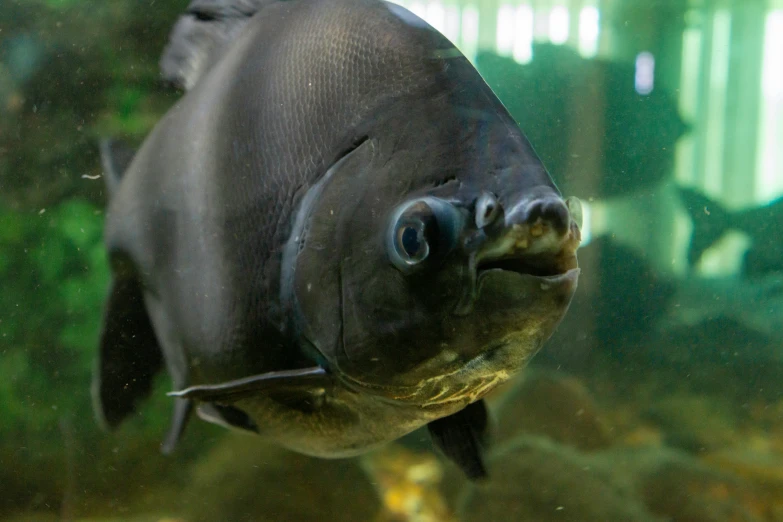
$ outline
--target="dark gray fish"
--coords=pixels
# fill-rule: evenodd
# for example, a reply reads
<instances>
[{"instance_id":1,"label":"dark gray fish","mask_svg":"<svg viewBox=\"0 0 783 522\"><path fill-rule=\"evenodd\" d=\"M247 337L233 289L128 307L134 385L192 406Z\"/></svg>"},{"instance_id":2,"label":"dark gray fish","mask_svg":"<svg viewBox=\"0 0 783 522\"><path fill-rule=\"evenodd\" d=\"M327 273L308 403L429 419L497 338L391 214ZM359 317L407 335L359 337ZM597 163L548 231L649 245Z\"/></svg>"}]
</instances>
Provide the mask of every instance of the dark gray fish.
<instances>
[{"instance_id":1,"label":"dark gray fish","mask_svg":"<svg viewBox=\"0 0 783 522\"><path fill-rule=\"evenodd\" d=\"M706 325L723 325L727 331L726 323L730 322L759 338L764 338L770 341L765 349L747 350L745 356L756 357L756 365L760 361L771 359L783 362L783 350L779 349L783 341L783 273L778 272L754 277L740 278L731 276L702 278L696 277L687 277L676 281L676 291L672 296L664 314L658 318L653 318L659 330L666 333L678 330L687 332ZM720 348L727 349L725 342ZM737 354L742 354L743 350L737 350Z\"/></svg>"},{"instance_id":2,"label":"dark gray fish","mask_svg":"<svg viewBox=\"0 0 783 522\"><path fill-rule=\"evenodd\" d=\"M688 250L688 261L691 266L697 264L704 252L731 230L740 231L748 237L750 244L743 257L742 271L745 275L758 276L783 272L783 243L780 239L783 232L783 197L759 206L733 211L726 209L720 204L694 189L678 187L680 197L692 221L693 229Z\"/></svg>"},{"instance_id":3,"label":"dark gray fish","mask_svg":"<svg viewBox=\"0 0 783 522\"><path fill-rule=\"evenodd\" d=\"M490 52L481 52L476 59L477 68L517 122L523 125L529 138L557 184L564 190L578 190L597 198L613 198L649 189L670 178L673 170L675 144L689 129L678 113L676 98L663 88L656 70L656 87L650 94L640 94L634 89L635 67L631 64L601 59L586 59L567 46L537 43L533 47L533 60L526 66ZM599 173L594 181L584 174L584 159L572 157L573 143L586 133L597 135Z\"/></svg>"},{"instance_id":4,"label":"dark gray fish","mask_svg":"<svg viewBox=\"0 0 783 522\"><path fill-rule=\"evenodd\" d=\"M118 425L150 391L154 375L165 364L176 388L174 422L163 448L170 452L185 427L193 404L206 420L262 434L295 451L327 458L355 455L434 422L434 442L474 478L486 474L481 453L487 421L482 396L520 371L551 334L566 311L577 285L578 201L564 201L518 126L467 60L443 36L402 7L376 0L195 1L176 25L161 64L166 78L189 91L155 128L126 169L119 146L108 142L103 146L111 196L105 235L114 277L107 306L94 391L99 415L110 426Z\"/></svg>"}]
</instances>

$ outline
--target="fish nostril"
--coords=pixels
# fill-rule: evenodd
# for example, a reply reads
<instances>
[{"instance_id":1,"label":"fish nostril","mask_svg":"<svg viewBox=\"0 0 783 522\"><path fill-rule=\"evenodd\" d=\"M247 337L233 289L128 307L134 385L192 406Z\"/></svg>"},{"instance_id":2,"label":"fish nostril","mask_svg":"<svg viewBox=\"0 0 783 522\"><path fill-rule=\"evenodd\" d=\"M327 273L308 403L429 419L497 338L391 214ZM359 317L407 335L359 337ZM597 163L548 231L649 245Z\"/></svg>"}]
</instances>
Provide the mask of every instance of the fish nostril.
<instances>
[{"instance_id":1,"label":"fish nostril","mask_svg":"<svg viewBox=\"0 0 783 522\"><path fill-rule=\"evenodd\" d=\"M547 223L560 234L567 232L570 220L570 215L568 209L563 201L558 198L547 198L533 201L528 209L526 222L533 224L539 219Z\"/></svg>"}]
</instances>

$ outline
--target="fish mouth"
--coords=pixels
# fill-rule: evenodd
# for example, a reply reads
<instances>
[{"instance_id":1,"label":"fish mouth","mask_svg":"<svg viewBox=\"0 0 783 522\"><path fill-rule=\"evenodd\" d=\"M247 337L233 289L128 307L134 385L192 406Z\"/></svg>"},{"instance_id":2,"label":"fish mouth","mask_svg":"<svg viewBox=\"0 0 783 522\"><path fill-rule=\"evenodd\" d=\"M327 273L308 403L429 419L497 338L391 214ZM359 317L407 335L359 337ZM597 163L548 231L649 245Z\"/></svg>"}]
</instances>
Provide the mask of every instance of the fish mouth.
<instances>
[{"instance_id":1,"label":"fish mouth","mask_svg":"<svg viewBox=\"0 0 783 522\"><path fill-rule=\"evenodd\" d=\"M581 241L580 226L577 219L573 219L569 213L558 223L539 217L529 222L511 224L495 241L489 243L477 253L477 264L476 268L479 273L491 270L502 270L542 278L555 277L577 267L576 253Z\"/></svg>"},{"instance_id":2,"label":"fish mouth","mask_svg":"<svg viewBox=\"0 0 783 522\"><path fill-rule=\"evenodd\" d=\"M577 212L571 210L576 204L569 201L568 210L561 219L555 220L538 217L508 223L491 238L487 238L483 245L471 254L466 276L468 283L454 313L460 317L472 312L486 279L500 277L510 285L524 284L522 280L550 284L569 284L571 272L579 268L576 253L581 242L580 219L572 215Z\"/></svg>"},{"instance_id":3,"label":"fish mouth","mask_svg":"<svg viewBox=\"0 0 783 522\"><path fill-rule=\"evenodd\" d=\"M552 282L560 280L565 275L578 267L578 263L575 248L569 247L561 250L554 254L541 254L530 256L515 254L510 254L506 256L479 261L476 268L476 274L478 282L491 274L496 274L500 272L522 276L539 280Z\"/></svg>"},{"instance_id":4,"label":"fish mouth","mask_svg":"<svg viewBox=\"0 0 783 522\"><path fill-rule=\"evenodd\" d=\"M493 260L479 264L477 272L480 278L486 273L494 271L501 271L510 272L542 279L554 279L564 274L569 270L576 267L576 255L571 258L572 262L565 263L560 260L548 260L530 259L515 257Z\"/></svg>"}]
</instances>

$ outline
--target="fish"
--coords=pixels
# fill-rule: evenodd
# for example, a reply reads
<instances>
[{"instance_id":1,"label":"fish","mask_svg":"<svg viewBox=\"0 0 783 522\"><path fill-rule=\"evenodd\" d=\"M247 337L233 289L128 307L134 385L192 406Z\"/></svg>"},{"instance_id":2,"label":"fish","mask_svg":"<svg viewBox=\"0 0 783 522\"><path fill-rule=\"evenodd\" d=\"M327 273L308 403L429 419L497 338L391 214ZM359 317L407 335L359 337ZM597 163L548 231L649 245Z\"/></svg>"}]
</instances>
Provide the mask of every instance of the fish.
<instances>
[{"instance_id":1,"label":"fish","mask_svg":"<svg viewBox=\"0 0 783 522\"><path fill-rule=\"evenodd\" d=\"M628 347L635 349L639 341L650 336L651 326L672 307L672 299L678 288L678 280L660 272L644 252L608 235L599 238L582 247L583 260L593 258L596 265L591 271L592 279L596 283L589 299L583 299L583 306L589 307L593 314L593 336L603 341L604 346L614 359L621 360L627 356ZM627 299L628 295L633 295L634 299Z\"/></svg>"},{"instance_id":2,"label":"fish","mask_svg":"<svg viewBox=\"0 0 783 522\"><path fill-rule=\"evenodd\" d=\"M779 240L783 230L783 196L765 204L743 209L732 211L695 189L681 186L678 190L681 201L691 220L693 228L687 252L687 258L689 266L697 265L703 254L729 232L733 230L741 232L749 241L743 256L740 270L743 276L752 277L762 277L783 272L783 243Z\"/></svg>"},{"instance_id":3,"label":"fish","mask_svg":"<svg viewBox=\"0 0 783 522\"><path fill-rule=\"evenodd\" d=\"M670 298L664 314L654 320L659 331L668 333L680 330L691 333L695 328L712 324L723 325L725 332L730 329L725 325L730 322L759 339L767 339L768 349L747 350L747 356L754 358L757 365L759 360L770 360L783 361L783 352L779 348L783 338L783 273L769 273L755 277L722 276L718 277L693 277L681 278L676 281L676 291Z\"/></svg>"},{"instance_id":4,"label":"fish","mask_svg":"<svg viewBox=\"0 0 783 522\"><path fill-rule=\"evenodd\" d=\"M608 199L649 192L671 177L673 170L675 145L680 138L689 132L689 126L679 114L675 97L657 82L651 93L641 94L634 89L635 65L604 59L585 59L570 47L545 43L534 43L532 47L532 62L524 64L488 51L479 52L476 59L476 67L519 124L524 126L528 137L557 184L567 192L577 191L584 197ZM586 134L598 136L595 140L601 151L594 151L595 158L586 158L584 152L576 149L590 150L584 143ZM592 176L585 172L585 165L594 160L599 171Z\"/></svg>"},{"instance_id":5,"label":"fish","mask_svg":"<svg viewBox=\"0 0 783 522\"><path fill-rule=\"evenodd\" d=\"M164 80L185 91L133 154L117 139L100 143L108 197L105 224L105 243L112 275L100 335L92 392L98 421L115 429L150 395L155 377L165 367L172 381L173 415L161 449L171 453L194 412L208 422L261 435L293 451L325 459L356 456L427 425L435 447L473 479L488 476L483 457L491 424L482 397L520 372L548 338L566 313L577 286L581 214L579 199L563 197L516 123L470 63L444 36L406 9L381 0L194 0L175 24L160 64Z\"/></svg>"},{"instance_id":6,"label":"fish","mask_svg":"<svg viewBox=\"0 0 783 522\"><path fill-rule=\"evenodd\" d=\"M779 348L783 340L783 272L772 272L758 276L673 274L652 263L645 252L624 244L611 236L605 236L580 247L580 260L583 265L594 265L590 272L595 286L589 297L584 294L571 305L572 314L592 314L593 338L602 340L601 347L614 361L637 357L647 350L646 356L655 361L701 361L731 353L734 360L758 365L760 360L776 364L783 361L783 352ZM565 326L556 334L563 339L552 339L552 345L564 344L563 353L553 358L556 349L547 350L544 355L553 365L576 359L575 365L582 362L575 342L567 343L573 336ZM682 343L692 347L683 353ZM623 299L632 294L635 299Z\"/></svg>"}]
</instances>

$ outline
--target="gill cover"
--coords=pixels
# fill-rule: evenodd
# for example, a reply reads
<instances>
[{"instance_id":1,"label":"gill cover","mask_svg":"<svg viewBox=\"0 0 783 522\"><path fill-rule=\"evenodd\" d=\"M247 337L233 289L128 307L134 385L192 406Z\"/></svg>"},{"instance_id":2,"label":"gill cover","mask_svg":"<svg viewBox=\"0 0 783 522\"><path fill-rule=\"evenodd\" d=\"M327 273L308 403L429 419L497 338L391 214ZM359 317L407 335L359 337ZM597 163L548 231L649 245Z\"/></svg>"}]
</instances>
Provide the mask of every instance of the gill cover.
<instances>
[{"instance_id":1,"label":"gill cover","mask_svg":"<svg viewBox=\"0 0 783 522\"><path fill-rule=\"evenodd\" d=\"M361 227L351 227L349 221L353 207L362 200L367 179L371 176L378 151L378 142L367 138L362 138L327 170L323 177L307 191L302 198L294 219L293 229L284 250L281 280L281 303L292 319L291 327L296 331L302 342L302 349L312 355L313 359L328 367L335 364L334 354L339 350L340 336L342 325L342 291L339 267L346 234L361 233Z\"/></svg>"}]
</instances>

